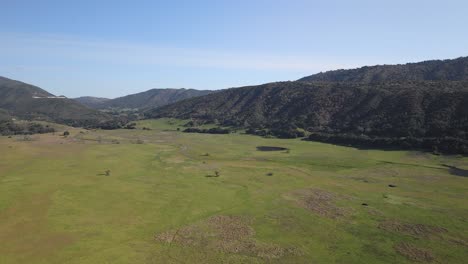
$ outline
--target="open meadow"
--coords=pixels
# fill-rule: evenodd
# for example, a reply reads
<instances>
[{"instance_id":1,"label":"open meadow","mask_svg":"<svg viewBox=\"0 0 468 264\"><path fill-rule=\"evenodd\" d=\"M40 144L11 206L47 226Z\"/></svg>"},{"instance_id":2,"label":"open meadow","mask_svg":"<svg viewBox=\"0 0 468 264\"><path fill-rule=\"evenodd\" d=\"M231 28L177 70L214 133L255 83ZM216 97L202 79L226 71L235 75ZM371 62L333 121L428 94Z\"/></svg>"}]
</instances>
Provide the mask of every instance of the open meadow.
<instances>
[{"instance_id":1,"label":"open meadow","mask_svg":"<svg viewBox=\"0 0 468 264\"><path fill-rule=\"evenodd\" d=\"M295 139L271 139L237 133L223 135L184 133L176 130L185 122L171 119L139 121L137 129L89 130L61 127L71 133L66 138L60 133L25 136L0 137L0 263L298 263L466 263L468 257L468 157L438 155L414 151L363 150ZM267 152L259 146L283 148Z\"/></svg>"}]
</instances>

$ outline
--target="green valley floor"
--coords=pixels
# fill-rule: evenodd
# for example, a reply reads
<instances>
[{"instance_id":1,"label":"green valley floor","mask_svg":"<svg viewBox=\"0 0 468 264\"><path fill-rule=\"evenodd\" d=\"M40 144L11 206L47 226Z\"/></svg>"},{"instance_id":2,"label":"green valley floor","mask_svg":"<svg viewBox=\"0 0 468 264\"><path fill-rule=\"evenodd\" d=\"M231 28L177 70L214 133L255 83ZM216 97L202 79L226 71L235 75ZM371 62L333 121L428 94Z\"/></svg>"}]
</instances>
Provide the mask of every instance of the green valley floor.
<instances>
[{"instance_id":1,"label":"green valley floor","mask_svg":"<svg viewBox=\"0 0 468 264\"><path fill-rule=\"evenodd\" d=\"M134 130L89 130L69 128L70 136L64 137L61 133L25 136L0 137L0 263L264 263L466 263L468 255L468 158L459 156L440 156L414 151L365 150L293 139L269 139L237 133L228 135L194 134L177 131L184 122L179 120L162 119L141 121ZM257 146L283 147L278 151L258 151Z\"/></svg>"}]
</instances>

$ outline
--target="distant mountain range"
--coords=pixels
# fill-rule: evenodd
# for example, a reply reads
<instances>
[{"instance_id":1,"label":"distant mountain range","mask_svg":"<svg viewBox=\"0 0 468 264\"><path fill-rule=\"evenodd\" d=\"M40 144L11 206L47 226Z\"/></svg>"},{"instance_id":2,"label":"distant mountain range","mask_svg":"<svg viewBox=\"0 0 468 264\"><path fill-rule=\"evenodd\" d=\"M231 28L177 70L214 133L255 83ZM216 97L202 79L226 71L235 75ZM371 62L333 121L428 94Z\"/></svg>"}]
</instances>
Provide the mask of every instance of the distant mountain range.
<instances>
[{"instance_id":1,"label":"distant mountain range","mask_svg":"<svg viewBox=\"0 0 468 264\"><path fill-rule=\"evenodd\" d=\"M134 109L145 109L158 107L182 100L188 98L205 95L213 92L211 91L202 91L191 89L154 89L144 92L125 96L114 99L91 97L82 97L74 99L69 99L63 96L56 96L36 86L3 77L0 77L0 120L10 120L14 118L25 120L40 120L49 121L76 126L80 126L110 128L117 128L129 118L121 115L113 116L98 110L101 109L116 108L121 109L127 108Z\"/></svg>"},{"instance_id":2,"label":"distant mountain range","mask_svg":"<svg viewBox=\"0 0 468 264\"><path fill-rule=\"evenodd\" d=\"M194 97L206 95L211 93L214 91L203 90L187 89L181 88L183 89L153 89L143 92L129 95L113 99L90 97L83 97L75 98L75 100L89 107L97 109L116 108L144 109L155 108L177 102L186 99Z\"/></svg>"},{"instance_id":3,"label":"distant mountain range","mask_svg":"<svg viewBox=\"0 0 468 264\"><path fill-rule=\"evenodd\" d=\"M285 137L296 137L310 134L309 139L342 144L423 148L446 152L468 154L468 56L451 60L438 60L400 65L387 65L332 71L312 75L293 82L281 82L215 91L201 91L190 89L155 89L114 99L83 97L74 100L57 97L38 87L5 78L0 77L0 120L15 117L23 119L46 120L79 126L115 122L103 128L119 128L129 118L139 118L143 112L145 118L173 117L193 120L192 124L203 123L212 123L246 129L247 133ZM94 109L137 109L138 114L127 115L108 111L112 116Z\"/></svg>"},{"instance_id":4,"label":"distant mountain range","mask_svg":"<svg viewBox=\"0 0 468 264\"><path fill-rule=\"evenodd\" d=\"M185 119L192 118L208 121L217 121L222 124L244 127L263 128L297 127L311 131L364 134L393 137L416 136L437 136L448 135L455 136L468 131L468 82L445 81L447 82L408 82L384 84L328 83L284 82L230 89L202 97L194 98L146 112L148 117L173 117Z\"/></svg>"},{"instance_id":5,"label":"distant mountain range","mask_svg":"<svg viewBox=\"0 0 468 264\"><path fill-rule=\"evenodd\" d=\"M299 81L305 81L309 82L314 81L354 82L365 83L407 81L448 81L446 80L457 81L468 80L468 57L460 57L460 58L449 60L432 60L415 63L411 63L400 65L385 65L369 66L348 70L335 70L316 74L299 79Z\"/></svg>"},{"instance_id":6,"label":"distant mountain range","mask_svg":"<svg viewBox=\"0 0 468 264\"><path fill-rule=\"evenodd\" d=\"M108 115L82 105L74 100L61 97L57 97L50 93L38 87L18 81L9 79L4 77L0 77L0 115L9 118L14 117L27 120L41 120L50 121L72 125L83 126L94 124L112 119Z\"/></svg>"},{"instance_id":7,"label":"distant mountain range","mask_svg":"<svg viewBox=\"0 0 468 264\"><path fill-rule=\"evenodd\" d=\"M204 122L216 122L222 125L248 128L251 133L268 134L283 137L294 137L301 134L296 131L305 131L313 134L312 138L316 140L337 141L352 144L353 142L370 143L379 140L380 144L442 149L448 152L468 153L468 57L452 60L424 62L404 65L365 67L353 70L335 71L310 76L295 82L283 82L229 89L205 96L186 100L145 112L148 118L171 117L186 119L190 118Z\"/></svg>"}]
</instances>

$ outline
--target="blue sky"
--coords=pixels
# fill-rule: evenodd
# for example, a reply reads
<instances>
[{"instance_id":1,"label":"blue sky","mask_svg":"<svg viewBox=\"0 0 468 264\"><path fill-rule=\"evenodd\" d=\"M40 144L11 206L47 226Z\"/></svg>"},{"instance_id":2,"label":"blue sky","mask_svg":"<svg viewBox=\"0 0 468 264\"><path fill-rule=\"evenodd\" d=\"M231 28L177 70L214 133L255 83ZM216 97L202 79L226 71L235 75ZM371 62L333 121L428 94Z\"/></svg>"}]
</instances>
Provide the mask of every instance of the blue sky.
<instances>
[{"instance_id":1,"label":"blue sky","mask_svg":"<svg viewBox=\"0 0 468 264\"><path fill-rule=\"evenodd\" d=\"M230 1L104 1L0 0L0 76L16 79L37 85L55 94L72 97L86 95L114 97L155 88L176 88L217 89L295 79L321 71L367 65L402 63L433 59L442 59L468 56L468 1L399 0L385 1L344 0L318 1L271 0L267 1L244 0Z\"/></svg>"}]
</instances>

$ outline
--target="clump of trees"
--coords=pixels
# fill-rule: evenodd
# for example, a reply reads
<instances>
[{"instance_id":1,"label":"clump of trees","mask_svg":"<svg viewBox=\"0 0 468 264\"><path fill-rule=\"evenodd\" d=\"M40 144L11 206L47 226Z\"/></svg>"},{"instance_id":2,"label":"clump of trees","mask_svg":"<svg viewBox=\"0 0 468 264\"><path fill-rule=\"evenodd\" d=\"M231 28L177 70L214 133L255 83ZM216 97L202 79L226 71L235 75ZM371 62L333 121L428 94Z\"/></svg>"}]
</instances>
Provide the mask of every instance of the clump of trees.
<instances>
[{"instance_id":1,"label":"clump of trees","mask_svg":"<svg viewBox=\"0 0 468 264\"><path fill-rule=\"evenodd\" d=\"M190 133L200 133L219 134L227 134L231 133L231 130L226 128L216 127L214 128L207 129L199 128L188 128L184 130L183 131L183 132Z\"/></svg>"},{"instance_id":2,"label":"clump of trees","mask_svg":"<svg viewBox=\"0 0 468 264\"><path fill-rule=\"evenodd\" d=\"M16 122L8 120L4 121L0 121L0 135L8 136L13 135L27 135L47 133L55 132L55 129L51 127L50 126L32 122Z\"/></svg>"},{"instance_id":3,"label":"clump of trees","mask_svg":"<svg viewBox=\"0 0 468 264\"><path fill-rule=\"evenodd\" d=\"M268 137L274 137L286 139L287 138L300 138L305 136L305 133L297 128L290 126L278 126L270 129L260 128L261 129L253 128L251 127L246 130L246 134L259 135L257 136Z\"/></svg>"},{"instance_id":4,"label":"clump of trees","mask_svg":"<svg viewBox=\"0 0 468 264\"><path fill-rule=\"evenodd\" d=\"M330 143L340 145L355 146L363 148L380 148L403 149L418 149L430 151L436 154L440 153L459 154L468 154L468 140L448 136L440 137L415 137L411 136L407 137L384 137L361 135L347 133L340 134L318 133L312 133L308 138L308 140Z\"/></svg>"},{"instance_id":5,"label":"clump of trees","mask_svg":"<svg viewBox=\"0 0 468 264\"><path fill-rule=\"evenodd\" d=\"M123 127L126 129L135 129L136 127L136 123L132 122L127 124Z\"/></svg>"}]
</instances>

